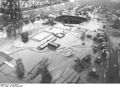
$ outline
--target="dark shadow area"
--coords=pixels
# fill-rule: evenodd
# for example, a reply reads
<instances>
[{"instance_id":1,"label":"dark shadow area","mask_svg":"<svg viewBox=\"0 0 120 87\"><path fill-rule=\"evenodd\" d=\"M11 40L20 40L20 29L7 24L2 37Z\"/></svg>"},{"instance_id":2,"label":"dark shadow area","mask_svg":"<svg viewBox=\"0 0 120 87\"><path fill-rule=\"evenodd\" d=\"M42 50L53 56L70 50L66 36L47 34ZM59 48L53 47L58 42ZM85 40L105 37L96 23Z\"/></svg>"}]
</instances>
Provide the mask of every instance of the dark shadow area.
<instances>
[{"instance_id":1,"label":"dark shadow area","mask_svg":"<svg viewBox=\"0 0 120 87\"><path fill-rule=\"evenodd\" d=\"M79 24L87 21L87 19L82 17L74 16L64 15L62 16L57 16L59 17L55 18L55 21L67 24Z\"/></svg>"},{"instance_id":2,"label":"dark shadow area","mask_svg":"<svg viewBox=\"0 0 120 87\"><path fill-rule=\"evenodd\" d=\"M115 21L114 19L114 24L110 26L115 29L120 29L120 20L116 19Z\"/></svg>"}]
</instances>

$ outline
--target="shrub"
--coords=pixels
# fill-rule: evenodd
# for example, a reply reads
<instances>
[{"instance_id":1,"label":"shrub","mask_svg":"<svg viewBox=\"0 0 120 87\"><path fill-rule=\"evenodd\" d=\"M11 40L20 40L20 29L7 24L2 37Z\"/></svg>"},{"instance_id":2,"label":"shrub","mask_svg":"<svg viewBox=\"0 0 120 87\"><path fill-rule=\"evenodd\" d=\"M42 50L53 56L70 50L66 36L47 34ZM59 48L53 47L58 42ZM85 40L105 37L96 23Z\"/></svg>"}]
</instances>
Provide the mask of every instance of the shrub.
<instances>
[{"instance_id":1,"label":"shrub","mask_svg":"<svg viewBox=\"0 0 120 87\"><path fill-rule=\"evenodd\" d=\"M24 77L25 73L24 65L23 64L21 60L22 59L18 59L17 61L16 59L16 74L19 79L22 79Z\"/></svg>"},{"instance_id":2,"label":"shrub","mask_svg":"<svg viewBox=\"0 0 120 87\"><path fill-rule=\"evenodd\" d=\"M88 76L91 80L92 79L98 80L99 79L99 75L95 72L94 71L90 71L89 73L88 71Z\"/></svg>"},{"instance_id":3,"label":"shrub","mask_svg":"<svg viewBox=\"0 0 120 87\"><path fill-rule=\"evenodd\" d=\"M38 75L41 75L42 80L40 79L41 80L40 83L50 83L52 81L52 77L50 72L49 71L48 66L49 68L49 59L48 58L44 58L38 63L39 64L34 67L36 68L33 68L32 72L33 70L31 77L30 78L31 80L35 79Z\"/></svg>"},{"instance_id":4,"label":"shrub","mask_svg":"<svg viewBox=\"0 0 120 87\"><path fill-rule=\"evenodd\" d=\"M84 67L88 68L91 63L91 55L87 55L86 57L82 59L82 63L84 66Z\"/></svg>"},{"instance_id":5,"label":"shrub","mask_svg":"<svg viewBox=\"0 0 120 87\"><path fill-rule=\"evenodd\" d=\"M41 73L42 79L41 83L50 83L52 81L52 77L50 73L48 68L49 66L49 59L43 59L41 65Z\"/></svg>"},{"instance_id":6,"label":"shrub","mask_svg":"<svg viewBox=\"0 0 120 87\"><path fill-rule=\"evenodd\" d=\"M75 61L75 65L73 67L74 70L79 73L83 71L85 68L81 62L82 61L78 58L73 61Z\"/></svg>"},{"instance_id":7,"label":"shrub","mask_svg":"<svg viewBox=\"0 0 120 87\"><path fill-rule=\"evenodd\" d=\"M29 39L29 35L28 32L25 32L21 34L21 38L22 42L26 43L26 41L27 43Z\"/></svg>"}]
</instances>

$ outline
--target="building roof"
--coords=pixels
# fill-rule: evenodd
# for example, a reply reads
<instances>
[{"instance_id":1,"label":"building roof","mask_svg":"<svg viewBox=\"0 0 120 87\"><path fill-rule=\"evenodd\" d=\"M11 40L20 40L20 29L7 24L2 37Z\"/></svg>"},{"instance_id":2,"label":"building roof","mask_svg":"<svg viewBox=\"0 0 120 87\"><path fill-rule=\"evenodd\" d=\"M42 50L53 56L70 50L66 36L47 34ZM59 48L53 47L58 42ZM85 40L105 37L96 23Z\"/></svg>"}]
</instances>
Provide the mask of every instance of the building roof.
<instances>
[{"instance_id":1,"label":"building roof","mask_svg":"<svg viewBox=\"0 0 120 87\"><path fill-rule=\"evenodd\" d=\"M8 62L12 60L14 58L11 57L7 54L3 52L0 52L0 65L3 65L5 61L9 61Z\"/></svg>"}]
</instances>

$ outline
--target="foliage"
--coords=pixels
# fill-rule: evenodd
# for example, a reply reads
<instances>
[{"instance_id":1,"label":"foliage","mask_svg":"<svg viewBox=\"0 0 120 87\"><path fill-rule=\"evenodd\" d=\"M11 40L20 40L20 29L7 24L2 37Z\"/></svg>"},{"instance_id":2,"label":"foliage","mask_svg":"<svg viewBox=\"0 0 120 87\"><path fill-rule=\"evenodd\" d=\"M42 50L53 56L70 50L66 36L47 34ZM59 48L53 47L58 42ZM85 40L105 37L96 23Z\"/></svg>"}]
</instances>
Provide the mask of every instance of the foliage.
<instances>
[{"instance_id":1,"label":"foliage","mask_svg":"<svg viewBox=\"0 0 120 87\"><path fill-rule=\"evenodd\" d=\"M1 7L1 13L2 13L4 17L3 16L5 23L7 23L8 24L10 22L15 23L19 22L17 21L20 20L22 17L21 8L20 10L19 1L17 0L4 0L3 2L2 0ZM7 24L5 24L5 25L6 25Z\"/></svg>"},{"instance_id":2,"label":"foliage","mask_svg":"<svg viewBox=\"0 0 120 87\"><path fill-rule=\"evenodd\" d=\"M49 59L47 58L46 60L45 57L42 61L41 66L41 73L42 79L41 83L50 83L52 81L52 77L48 69L49 65Z\"/></svg>"},{"instance_id":3,"label":"foliage","mask_svg":"<svg viewBox=\"0 0 120 87\"><path fill-rule=\"evenodd\" d=\"M113 25L110 26L115 29L120 29L120 20L116 19L118 20L115 20Z\"/></svg>"},{"instance_id":4,"label":"foliage","mask_svg":"<svg viewBox=\"0 0 120 87\"><path fill-rule=\"evenodd\" d=\"M102 61L100 61L102 60L98 58L95 60L95 64L99 64L97 65L101 64Z\"/></svg>"},{"instance_id":5,"label":"foliage","mask_svg":"<svg viewBox=\"0 0 120 87\"><path fill-rule=\"evenodd\" d=\"M91 55L88 55L82 59L82 63L86 69L87 68L88 68L91 63Z\"/></svg>"},{"instance_id":6,"label":"foliage","mask_svg":"<svg viewBox=\"0 0 120 87\"><path fill-rule=\"evenodd\" d=\"M43 58L32 70L30 73L32 72L32 74L30 78L32 80L36 78L40 73L41 75L42 81L41 79L40 83L50 83L52 81L52 77L48 69L50 62L49 64L49 59L47 58Z\"/></svg>"},{"instance_id":7,"label":"foliage","mask_svg":"<svg viewBox=\"0 0 120 87\"><path fill-rule=\"evenodd\" d=\"M2 0L1 3L1 12L3 16L2 15L2 20L5 27L11 24L15 25L16 24L20 25L19 24L19 22L22 18L22 15L19 3L19 0ZM16 26L13 26L14 28L13 27L14 35L16 35Z\"/></svg>"},{"instance_id":8,"label":"foliage","mask_svg":"<svg viewBox=\"0 0 120 87\"><path fill-rule=\"evenodd\" d=\"M93 52L94 54L97 53L98 49L98 48L94 46L93 48Z\"/></svg>"},{"instance_id":9,"label":"foliage","mask_svg":"<svg viewBox=\"0 0 120 87\"><path fill-rule=\"evenodd\" d=\"M99 75L95 72L94 71L90 71L89 73L88 71L88 76L91 80L92 79L98 80L99 79Z\"/></svg>"},{"instance_id":10,"label":"foliage","mask_svg":"<svg viewBox=\"0 0 120 87\"><path fill-rule=\"evenodd\" d=\"M17 61L16 59L16 74L19 79L23 79L24 75L25 75L25 71L24 66L21 60L22 59L18 59Z\"/></svg>"},{"instance_id":11,"label":"foliage","mask_svg":"<svg viewBox=\"0 0 120 87\"><path fill-rule=\"evenodd\" d=\"M81 60L78 58L73 61L75 61L75 65L73 67L74 70L79 73L86 69L87 68L88 68L91 63L91 55L88 55Z\"/></svg>"},{"instance_id":12,"label":"foliage","mask_svg":"<svg viewBox=\"0 0 120 87\"><path fill-rule=\"evenodd\" d=\"M73 67L74 70L79 73L83 71L85 68L82 63L80 59L78 58L73 61L75 61L75 65Z\"/></svg>"}]
</instances>

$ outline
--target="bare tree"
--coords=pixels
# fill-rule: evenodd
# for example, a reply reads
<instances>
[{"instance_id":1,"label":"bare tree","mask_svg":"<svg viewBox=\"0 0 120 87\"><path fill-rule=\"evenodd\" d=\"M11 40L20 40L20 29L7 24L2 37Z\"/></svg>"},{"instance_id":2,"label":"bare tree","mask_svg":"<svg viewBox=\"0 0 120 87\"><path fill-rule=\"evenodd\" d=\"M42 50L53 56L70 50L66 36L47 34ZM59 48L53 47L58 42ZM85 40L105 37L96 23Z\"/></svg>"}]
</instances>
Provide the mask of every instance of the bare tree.
<instances>
[{"instance_id":1,"label":"bare tree","mask_svg":"<svg viewBox=\"0 0 120 87\"><path fill-rule=\"evenodd\" d=\"M21 18L22 20L22 15L19 3L19 0L2 0L1 5L1 12L3 15L3 23L6 28L9 24L9 26L12 25L14 34L16 37L16 28L18 28L20 24L19 25ZM13 31L11 29L7 29L9 31Z\"/></svg>"}]
</instances>

